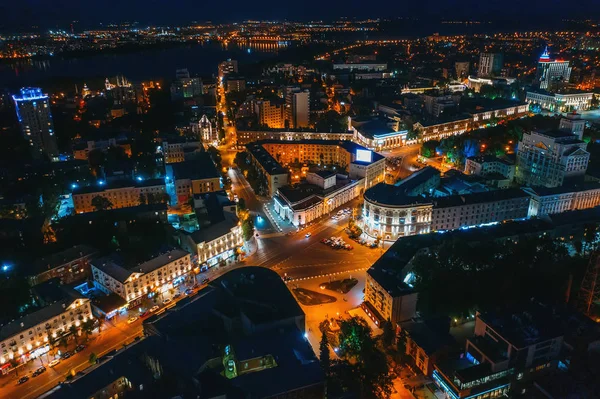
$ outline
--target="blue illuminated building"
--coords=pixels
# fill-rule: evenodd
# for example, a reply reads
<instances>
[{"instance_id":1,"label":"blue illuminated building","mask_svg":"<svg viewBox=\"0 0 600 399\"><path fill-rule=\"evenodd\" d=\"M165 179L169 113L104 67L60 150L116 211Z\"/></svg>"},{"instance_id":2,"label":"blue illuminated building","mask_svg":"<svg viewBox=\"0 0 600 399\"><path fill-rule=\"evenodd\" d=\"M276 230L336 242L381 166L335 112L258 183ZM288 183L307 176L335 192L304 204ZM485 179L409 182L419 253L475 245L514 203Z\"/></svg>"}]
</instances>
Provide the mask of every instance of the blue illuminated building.
<instances>
[{"instance_id":1,"label":"blue illuminated building","mask_svg":"<svg viewBox=\"0 0 600 399\"><path fill-rule=\"evenodd\" d=\"M55 135L53 122L50 107L49 97L43 94L41 88L22 88L19 94L12 96L15 103L17 116L22 133L25 139L29 142L31 154L34 159L39 159L48 158L53 161L57 161L59 155Z\"/></svg>"}]
</instances>

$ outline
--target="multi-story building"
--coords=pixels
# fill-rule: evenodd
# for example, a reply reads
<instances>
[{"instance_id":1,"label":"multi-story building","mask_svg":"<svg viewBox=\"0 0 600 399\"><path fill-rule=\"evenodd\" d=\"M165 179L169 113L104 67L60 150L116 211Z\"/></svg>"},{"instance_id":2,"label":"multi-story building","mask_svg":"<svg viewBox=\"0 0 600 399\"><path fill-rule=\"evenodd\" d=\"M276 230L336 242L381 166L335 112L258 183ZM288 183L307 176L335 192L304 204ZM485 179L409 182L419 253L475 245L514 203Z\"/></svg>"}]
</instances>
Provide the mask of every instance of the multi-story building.
<instances>
[{"instance_id":1,"label":"multi-story building","mask_svg":"<svg viewBox=\"0 0 600 399\"><path fill-rule=\"evenodd\" d=\"M423 94L424 108L427 113L435 117L435 118L439 118L446 111L450 109L457 109L460 101L460 95L442 95L438 93L433 93L429 94Z\"/></svg>"},{"instance_id":2,"label":"multi-story building","mask_svg":"<svg viewBox=\"0 0 600 399\"><path fill-rule=\"evenodd\" d=\"M59 278L62 284L69 284L76 281L84 279L90 275L90 260L97 254L97 250L86 245L77 245L66 250L38 259L34 263L35 274L28 277L31 286L39 284L53 278Z\"/></svg>"},{"instance_id":3,"label":"multi-story building","mask_svg":"<svg viewBox=\"0 0 600 399\"><path fill-rule=\"evenodd\" d=\"M61 334L69 334L72 326L79 328L81 324L93 318L89 299L81 297L76 298L68 297L55 302L43 308L4 325L0 326L0 370L7 371L10 367L10 360L26 362L49 352L50 348L50 343L55 341Z\"/></svg>"},{"instance_id":4,"label":"multi-story building","mask_svg":"<svg viewBox=\"0 0 600 399\"><path fill-rule=\"evenodd\" d=\"M146 262L127 268L123 264L118 257L114 255L96 259L91 262L94 285L101 290L109 294L115 293L125 300L130 305L138 304L147 294L162 294L175 287L190 277L192 273L191 253L178 249L173 249Z\"/></svg>"},{"instance_id":5,"label":"multi-story building","mask_svg":"<svg viewBox=\"0 0 600 399\"><path fill-rule=\"evenodd\" d=\"M508 220L523 219L528 217L530 195L519 189L511 189L438 197L434 197L433 193L440 181L439 173L430 167L415 173L397 185L378 184L365 192L362 224L363 230L366 234L386 240L395 240L401 237L428 233L432 231L451 230L468 227L496 223Z\"/></svg>"},{"instance_id":6,"label":"multi-story building","mask_svg":"<svg viewBox=\"0 0 600 399\"><path fill-rule=\"evenodd\" d=\"M547 215L565 212L569 211L593 208L600 205L600 183L594 182L571 186L563 186L550 188L542 187L529 187L524 189L527 193L531 195L531 201L529 215L531 217Z\"/></svg>"},{"instance_id":7,"label":"multi-story building","mask_svg":"<svg viewBox=\"0 0 600 399\"><path fill-rule=\"evenodd\" d=\"M49 97L41 92L41 88L22 88L19 95L13 95L13 99L15 103L17 115L22 134L29 144L31 153L34 159L40 159L46 157L53 161L57 161L59 155L50 107Z\"/></svg>"},{"instance_id":8,"label":"multi-story building","mask_svg":"<svg viewBox=\"0 0 600 399\"><path fill-rule=\"evenodd\" d=\"M112 205L111 209L131 207L140 205L140 196L146 196L150 195L162 202L163 195L167 193L164 180L160 179L150 179L141 181L118 181L107 183L100 181L97 185L78 188L74 189L72 195L76 213L92 212L96 210L92 202L95 197L103 197L109 200Z\"/></svg>"},{"instance_id":9,"label":"multi-story building","mask_svg":"<svg viewBox=\"0 0 600 399\"><path fill-rule=\"evenodd\" d=\"M420 131L423 141L436 140L440 140L455 135L459 135L471 130L472 117L468 115L458 115L442 122L432 121L424 121L415 123L412 129Z\"/></svg>"},{"instance_id":10,"label":"multi-story building","mask_svg":"<svg viewBox=\"0 0 600 399\"><path fill-rule=\"evenodd\" d=\"M545 90L553 91L557 84L568 83L570 78L571 68L568 61L562 60L552 60L549 55L547 47L539 60L535 79L535 83L539 86L540 89Z\"/></svg>"},{"instance_id":11,"label":"multi-story building","mask_svg":"<svg viewBox=\"0 0 600 399\"><path fill-rule=\"evenodd\" d=\"M187 69L180 69L176 71L176 77L175 81L171 84L171 99L181 99L192 98L203 95L203 87L202 80L197 77L191 77Z\"/></svg>"},{"instance_id":12,"label":"multi-story building","mask_svg":"<svg viewBox=\"0 0 600 399\"><path fill-rule=\"evenodd\" d=\"M568 112L586 110L590 108L594 95L593 93L587 92L572 91L567 93L553 93L543 90L539 90L535 91L527 91L526 97L526 101L528 104L539 105L541 109L553 112Z\"/></svg>"},{"instance_id":13,"label":"multi-story building","mask_svg":"<svg viewBox=\"0 0 600 399\"><path fill-rule=\"evenodd\" d=\"M310 94L308 90L301 91L299 88L287 87L286 89L284 117L289 128L304 128L309 126L310 110Z\"/></svg>"},{"instance_id":14,"label":"multi-story building","mask_svg":"<svg viewBox=\"0 0 600 399\"><path fill-rule=\"evenodd\" d=\"M341 141L345 140L352 141L354 137L353 132L314 132L310 131L304 132L296 132L283 129L284 130L237 130L237 141L238 145L245 145L255 141L266 140L296 141L303 140L330 140Z\"/></svg>"},{"instance_id":15,"label":"multi-story building","mask_svg":"<svg viewBox=\"0 0 600 399\"><path fill-rule=\"evenodd\" d=\"M486 176L494 174L499 174L510 180L514 179L516 166L512 163L504 159L489 155L470 157L466 159L464 173L469 175Z\"/></svg>"},{"instance_id":16,"label":"multi-story building","mask_svg":"<svg viewBox=\"0 0 600 399\"><path fill-rule=\"evenodd\" d=\"M585 127L585 120L581 119L581 115L576 113L577 112L572 112L561 118L559 125L559 130L571 132L573 134L578 137L578 139L582 140Z\"/></svg>"},{"instance_id":17,"label":"multi-story building","mask_svg":"<svg viewBox=\"0 0 600 399\"><path fill-rule=\"evenodd\" d=\"M255 102L255 112L257 115L260 126L266 126L270 128L284 128L284 107L280 105L275 104L271 104L271 101L267 100L263 100Z\"/></svg>"},{"instance_id":18,"label":"multi-story building","mask_svg":"<svg viewBox=\"0 0 600 399\"><path fill-rule=\"evenodd\" d=\"M196 153L204 150L200 141L193 141L173 139L169 139L169 141L163 140L161 145L163 156L164 163L167 164L182 162L186 161L186 156L192 153Z\"/></svg>"},{"instance_id":19,"label":"multi-story building","mask_svg":"<svg viewBox=\"0 0 600 399\"><path fill-rule=\"evenodd\" d=\"M495 76L499 76L504 64L503 54L499 53L481 53L478 68L478 77L488 77Z\"/></svg>"},{"instance_id":20,"label":"multi-story building","mask_svg":"<svg viewBox=\"0 0 600 399\"><path fill-rule=\"evenodd\" d=\"M226 81L227 92L229 93L236 92L240 92L245 90L246 88L246 79L243 77L239 76L235 77L229 76Z\"/></svg>"},{"instance_id":21,"label":"multi-story building","mask_svg":"<svg viewBox=\"0 0 600 399\"><path fill-rule=\"evenodd\" d=\"M238 72L238 64L237 60L227 59L229 60L224 61L219 64L218 71L218 76L222 78L229 74L237 74Z\"/></svg>"},{"instance_id":22,"label":"multi-story building","mask_svg":"<svg viewBox=\"0 0 600 399\"><path fill-rule=\"evenodd\" d=\"M392 116L389 112L390 107L380 107L380 111L392 118L392 122L385 120L370 118L348 118L348 131L353 132L353 141L370 149L378 151L395 148L407 144L407 130L398 130L398 121L400 118L396 116Z\"/></svg>"},{"instance_id":23,"label":"multi-story building","mask_svg":"<svg viewBox=\"0 0 600 399\"><path fill-rule=\"evenodd\" d=\"M506 189L493 191L433 198L433 207L431 215L431 231L442 231L491 224L509 220L524 219L528 217L530 201L530 196L520 189Z\"/></svg>"},{"instance_id":24,"label":"multi-story building","mask_svg":"<svg viewBox=\"0 0 600 399\"><path fill-rule=\"evenodd\" d=\"M590 155L586 150L587 145L576 136L568 131L555 130L553 131L525 133L518 145L516 173L516 180L522 184L534 186L556 187L562 185L565 180L569 178L583 177L587 169Z\"/></svg>"},{"instance_id":25,"label":"multi-story building","mask_svg":"<svg viewBox=\"0 0 600 399\"><path fill-rule=\"evenodd\" d=\"M368 71L383 72L387 70L387 63L345 63L341 64L333 64L333 71L345 71L349 72L360 71L364 71L362 72Z\"/></svg>"},{"instance_id":26,"label":"multi-story building","mask_svg":"<svg viewBox=\"0 0 600 399\"><path fill-rule=\"evenodd\" d=\"M128 142L124 141L117 140L116 138L111 138L107 140L86 141L87 142L74 146L73 151L73 158L81 160L88 160L88 155L90 151L97 150L105 152L110 148L118 146L122 148L126 155L131 156L131 146Z\"/></svg>"},{"instance_id":27,"label":"multi-story building","mask_svg":"<svg viewBox=\"0 0 600 399\"><path fill-rule=\"evenodd\" d=\"M233 213L223 212L224 219L218 222L191 233L180 231L181 247L192 253L197 261L197 264L201 265L201 270L205 270L235 256L236 252L243 244L241 226L237 217Z\"/></svg>"},{"instance_id":28,"label":"multi-story building","mask_svg":"<svg viewBox=\"0 0 600 399\"><path fill-rule=\"evenodd\" d=\"M376 325L381 326L384 321L391 321L394 326L398 323L412 319L416 314L416 308L418 297L418 293L411 287L407 284L396 274L391 271L374 267L368 269L366 276L365 289L363 308Z\"/></svg>"},{"instance_id":29,"label":"multi-story building","mask_svg":"<svg viewBox=\"0 0 600 399\"><path fill-rule=\"evenodd\" d=\"M199 153L191 160L169 164L165 166L167 186L167 191L171 198L172 204L177 203L185 203L195 194L199 194L221 190L221 176L210 156L208 153Z\"/></svg>"}]
</instances>

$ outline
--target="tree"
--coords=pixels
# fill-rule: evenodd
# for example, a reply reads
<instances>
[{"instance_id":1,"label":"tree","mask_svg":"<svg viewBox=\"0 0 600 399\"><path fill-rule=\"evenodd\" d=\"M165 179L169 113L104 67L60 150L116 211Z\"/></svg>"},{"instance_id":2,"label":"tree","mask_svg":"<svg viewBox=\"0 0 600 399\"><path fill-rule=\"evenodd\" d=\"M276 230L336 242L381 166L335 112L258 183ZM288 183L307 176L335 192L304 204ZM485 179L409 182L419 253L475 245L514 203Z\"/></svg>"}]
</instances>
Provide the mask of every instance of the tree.
<instances>
[{"instance_id":1,"label":"tree","mask_svg":"<svg viewBox=\"0 0 600 399\"><path fill-rule=\"evenodd\" d=\"M330 353L327 335L326 333L323 333L322 336L319 349L320 349L320 363L321 367L326 375L330 374L329 373L330 365Z\"/></svg>"},{"instance_id":2,"label":"tree","mask_svg":"<svg viewBox=\"0 0 600 399\"><path fill-rule=\"evenodd\" d=\"M140 205L143 205L147 203L147 199L146 196L142 193L140 193L139 197L139 201Z\"/></svg>"},{"instance_id":3,"label":"tree","mask_svg":"<svg viewBox=\"0 0 600 399\"><path fill-rule=\"evenodd\" d=\"M385 347L389 347L394 344L395 337L395 333L394 328L392 322L388 319L382 323L383 334L382 335L382 342Z\"/></svg>"},{"instance_id":4,"label":"tree","mask_svg":"<svg viewBox=\"0 0 600 399\"><path fill-rule=\"evenodd\" d=\"M90 364L94 364L96 363L98 359L97 355L93 352L89 354L89 359L88 359Z\"/></svg>"},{"instance_id":5,"label":"tree","mask_svg":"<svg viewBox=\"0 0 600 399\"><path fill-rule=\"evenodd\" d=\"M108 199L102 196L96 196L91 200L91 205L93 206L96 211L101 211L114 208L112 202Z\"/></svg>"},{"instance_id":6,"label":"tree","mask_svg":"<svg viewBox=\"0 0 600 399\"><path fill-rule=\"evenodd\" d=\"M162 203L170 205L171 201L171 198L169 194L167 193L162 193L158 195L158 200L161 204Z\"/></svg>"},{"instance_id":7,"label":"tree","mask_svg":"<svg viewBox=\"0 0 600 399\"><path fill-rule=\"evenodd\" d=\"M253 223L252 218L248 217L242 223L242 232L244 240L247 241L251 239L253 237L254 233L254 227Z\"/></svg>"},{"instance_id":8,"label":"tree","mask_svg":"<svg viewBox=\"0 0 600 399\"><path fill-rule=\"evenodd\" d=\"M339 333L340 349L346 356L359 360L365 352L370 350L365 346L374 345L371 334L371 329L365 320L359 317L353 317L351 318L340 322L340 331Z\"/></svg>"},{"instance_id":9,"label":"tree","mask_svg":"<svg viewBox=\"0 0 600 399\"><path fill-rule=\"evenodd\" d=\"M71 325L69 329L69 331L74 338L75 339L75 343L78 344L78 330L76 326L75 325Z\"/></svg>"},{"instance_id":10,"label":"tree","mask_svg":"<svg viewBox=\"0 0 600 399\"><path fill-rule=\"evenodd\" d=\"M238 213L242 211L246 210L246 206L245 199L240 197L238 200L237 207Z\"/></svg>"}]
</instances>

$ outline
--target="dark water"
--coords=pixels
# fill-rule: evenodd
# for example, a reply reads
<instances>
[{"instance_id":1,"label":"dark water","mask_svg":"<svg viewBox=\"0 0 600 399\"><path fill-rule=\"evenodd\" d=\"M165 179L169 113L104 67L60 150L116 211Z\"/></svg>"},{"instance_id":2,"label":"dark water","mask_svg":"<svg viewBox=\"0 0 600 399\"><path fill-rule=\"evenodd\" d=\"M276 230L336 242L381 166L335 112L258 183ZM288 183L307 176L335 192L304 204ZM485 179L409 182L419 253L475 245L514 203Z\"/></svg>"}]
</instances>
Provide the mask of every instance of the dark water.
<instances>
[{"instance_id":1,"label":"dark water","mask_svg":"<svg viewBox=\"0 0 600 399\"><path fill-rule=\"evenodd\" d=\"M103 53L73 58L66 58L59 56L46 59L21 60L8 62L0 62L0 87L12 90L25 86L39 86L43 87L67 84L100 83L107 77L122 75L133 81L163 78L172 79L177 68L188 68L191 75L207 77L217 73L217 67L220 62L229 58L238 60L240 66L251 64L275 56L287 47L271 43L253 43L247 46L230 44L226 47L219 43L212 42L194 45L189 45L164 49L151 49L127 53Z\"/></svg>"}]
</instances>

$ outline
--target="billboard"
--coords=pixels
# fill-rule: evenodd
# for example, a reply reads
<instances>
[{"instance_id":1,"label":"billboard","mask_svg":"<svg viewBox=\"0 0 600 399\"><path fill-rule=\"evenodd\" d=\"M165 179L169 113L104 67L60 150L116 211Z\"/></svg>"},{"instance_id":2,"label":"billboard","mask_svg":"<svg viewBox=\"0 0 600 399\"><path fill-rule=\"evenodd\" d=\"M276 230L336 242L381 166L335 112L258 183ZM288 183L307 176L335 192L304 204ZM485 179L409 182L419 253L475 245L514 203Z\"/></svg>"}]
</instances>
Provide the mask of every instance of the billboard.
<instances>
[{"instance_id":1,"label":"billboard","mask_svg":"<svg viewBox=\"0 0 600 399\"><path fill-rule=\"evenodd\" d=\"M372 162L372 151L366 150L357 149L356 152L356 161L364 162L368 163Z\"/></svg>"}]
</instances>

